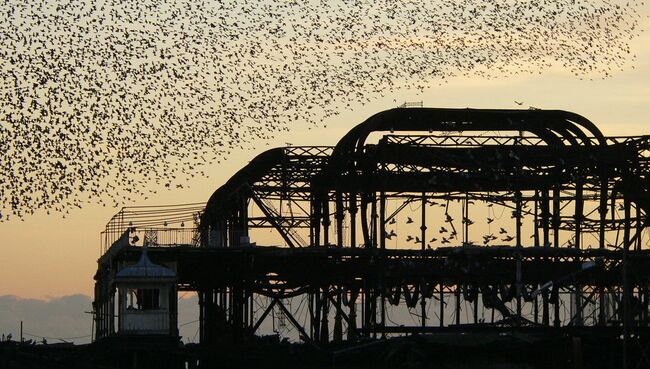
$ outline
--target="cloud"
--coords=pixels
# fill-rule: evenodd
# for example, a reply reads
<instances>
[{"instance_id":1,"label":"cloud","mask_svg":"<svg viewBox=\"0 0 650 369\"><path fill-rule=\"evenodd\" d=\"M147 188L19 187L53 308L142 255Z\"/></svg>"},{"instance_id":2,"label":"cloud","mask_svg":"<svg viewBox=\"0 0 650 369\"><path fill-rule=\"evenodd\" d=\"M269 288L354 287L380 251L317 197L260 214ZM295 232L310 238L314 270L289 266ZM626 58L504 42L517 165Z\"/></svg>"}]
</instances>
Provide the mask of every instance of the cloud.
<instances>
[{"instance_id":1,"label":"cloud","mask_svg":"<svg viewBox=\"0 0 650 369\"><path fill-rule=\"evenodd\" d=\"M92 315L84 312L92 310L92 301L90 297L81 294L77 294L44 300L36 299L25 299L11 295L0 296L0 333L6 335L11 333L14 340L20 340L20 322L23 321L23 330L25 339L34 339L39 341L46 336L49 343L59 342L63 340L78 343L87 343L91 341Z\"/></svg>"}]
</instances>

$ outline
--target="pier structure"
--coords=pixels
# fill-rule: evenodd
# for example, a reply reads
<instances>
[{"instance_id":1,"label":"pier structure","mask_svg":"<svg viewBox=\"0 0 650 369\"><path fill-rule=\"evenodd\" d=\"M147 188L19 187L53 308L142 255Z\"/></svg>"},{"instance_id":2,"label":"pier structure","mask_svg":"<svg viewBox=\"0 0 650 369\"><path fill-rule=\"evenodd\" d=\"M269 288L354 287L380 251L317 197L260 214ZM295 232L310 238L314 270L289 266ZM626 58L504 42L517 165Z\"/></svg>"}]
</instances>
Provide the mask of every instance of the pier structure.
<instances>
[{"instance_id":1,"label":"pier structure","mask_svg":"<svg viewBox=\"0 0 650 369\"><path fill-rule=\"evenodd\" d=\"M294 146L271 149L257 156L214 192L207 203L164 207L125 208L107 224L96 276L95 303L96 341L115 335L115 274L137 260L145 243L151 260L175 270L178 291L196 291L199 297L200 343L206 346L250 340L267 320L279 318L294 329L298 339L322 350L333 342L350 343L397 336L451 332L573 332L580 334L602 334L620 341L623 351L649 333L650 257L647 216L650 206L650 137L605 137L593 123L578 114L554 110L441 109L416 107L394 109L378 113L350 130L335 146Z\"/></svg>"}]
</instances>

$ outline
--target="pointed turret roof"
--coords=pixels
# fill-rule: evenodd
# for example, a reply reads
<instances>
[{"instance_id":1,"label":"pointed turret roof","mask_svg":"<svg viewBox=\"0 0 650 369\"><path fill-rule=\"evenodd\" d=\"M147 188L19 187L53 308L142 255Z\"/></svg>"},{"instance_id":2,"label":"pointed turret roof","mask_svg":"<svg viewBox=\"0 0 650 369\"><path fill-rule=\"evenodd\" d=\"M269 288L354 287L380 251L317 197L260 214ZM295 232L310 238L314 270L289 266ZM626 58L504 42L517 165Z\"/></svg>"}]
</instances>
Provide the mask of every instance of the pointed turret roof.
<instances>
[{"instance_id":1,"label":"pointed turret roof","mask_svg":"<svg viewBox=\"0 0 650 369\"><path fill-rule=\"evenodd\" d=\"M116 278L172 278L176 277L176 273L170 269L154 263L147 257L147 247L143 246L140 260L136 264L123 268L116 274Z\"/></svg>"}]
</instances>

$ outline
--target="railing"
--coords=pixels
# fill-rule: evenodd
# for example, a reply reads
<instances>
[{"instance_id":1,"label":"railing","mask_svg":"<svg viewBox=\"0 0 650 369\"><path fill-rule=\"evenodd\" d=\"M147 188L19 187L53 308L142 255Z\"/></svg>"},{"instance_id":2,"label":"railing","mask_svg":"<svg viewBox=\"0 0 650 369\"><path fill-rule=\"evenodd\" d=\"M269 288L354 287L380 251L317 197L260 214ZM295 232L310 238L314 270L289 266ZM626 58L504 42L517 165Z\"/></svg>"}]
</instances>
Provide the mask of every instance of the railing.
<instances>
[{"instance_id":1,"label":"railing","mask_svg":"<svg viewBox=\"0 0 650 369\"><path fill-rule=\"evenodd\" d=\"M200 244L198 233L196 229L197 224L204 207L203 202L193 204L187 204L152 206L125 207L112 217L101 234L100 254L105 254L108 249L128 233L128 245L142 245L146 238L151 245L163 246L182 245L189 245L196 246Z\"/></svg>"},{"instance_id":2,"label":"railing","mask_svg":"<svg viewBox=\"0 0 650 369\"><path fill-rule=\"evenodd\" d=\"M196 247L200 246L200 233L197 228L147 228L143 229L135 229L133 234L138 237L138 241L134 243L137 245L158 246L176 246L183 245Z\"/></svg>"},{"instance_id":3,"label":"railing","mask_svg":"<svg viewBox=\"0 0 650 369\"><path fill-rule=\"evenodd\" d=\"M190 246L197 247L201 245L201 238L200 233L197 228L140 228L132 227L123 233L121 237L113 240L113 232L102 232L102 238L106 240L102 245L102 254L106 253L110 247L119 243L125 243L131 246L152 246L161 247L184 246ZM128 240L123 238L128 236ZM112 239L112 242L107 242Z\"/></svg>"}]
</instances>

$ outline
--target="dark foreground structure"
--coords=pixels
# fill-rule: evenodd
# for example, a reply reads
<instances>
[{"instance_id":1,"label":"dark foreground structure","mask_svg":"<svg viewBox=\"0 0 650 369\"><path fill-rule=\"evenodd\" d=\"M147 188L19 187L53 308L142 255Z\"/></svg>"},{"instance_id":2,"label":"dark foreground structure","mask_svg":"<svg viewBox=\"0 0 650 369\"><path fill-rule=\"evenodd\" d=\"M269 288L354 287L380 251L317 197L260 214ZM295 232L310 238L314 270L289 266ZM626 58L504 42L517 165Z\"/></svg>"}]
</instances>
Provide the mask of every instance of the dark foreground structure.
<instances>
[{"instance_id":1,"label":"dark foreground structure","mask_svg":"<svg viewBox=\"0 0 650 369\"><path fill-rule=\"evenodd\" d=\"M144 352L160 350L151 367L296 367L577 368L650 368L650 255L647 216L650 205L650 137L604 137L594 124L583 117L566 111L399 108L378 113L348 132L335 147L284 147L263 152L212 194L207 204L123 209L107 226L97 272L95 292L95 350L112 353L103 362L108 366L141 367L147 360ZM180 346L176 318L177 291L197 291L199 298L199 344ZM292 328L291 343L259 333L271 321L276 332L280 326Z\"/></svg>"}]
</instances>

